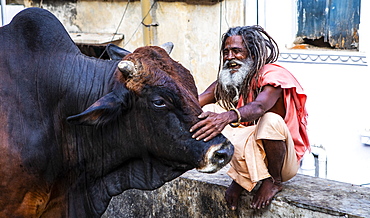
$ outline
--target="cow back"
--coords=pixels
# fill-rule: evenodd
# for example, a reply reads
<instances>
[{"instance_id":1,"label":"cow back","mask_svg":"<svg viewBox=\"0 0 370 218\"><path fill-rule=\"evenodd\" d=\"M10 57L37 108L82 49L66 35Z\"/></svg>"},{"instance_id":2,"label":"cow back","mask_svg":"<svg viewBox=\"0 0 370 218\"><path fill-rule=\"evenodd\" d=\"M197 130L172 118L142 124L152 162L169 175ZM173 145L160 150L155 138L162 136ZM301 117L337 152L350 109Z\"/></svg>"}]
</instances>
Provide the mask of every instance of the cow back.
<instances>
[{"instance_id":1,"label":"cow back","mask_svg":"<svg viewBox=\"0 0 370 218\"><path fill-rule=\"evenodd\" d=\"M2 40L0 41L1 47L7 49L2 49L2 54L4 51L8 54L13 51L18 56L23 56L18 54L25 52L25 55L34 53L57 52L71 52L78 53L79 51L68 34L63 26L57 18L54 15L47 11L39 8L30 8L22 11L16 16L13 19L9 24L1 28L0 29Z\"/></svg>"}]
</instances>

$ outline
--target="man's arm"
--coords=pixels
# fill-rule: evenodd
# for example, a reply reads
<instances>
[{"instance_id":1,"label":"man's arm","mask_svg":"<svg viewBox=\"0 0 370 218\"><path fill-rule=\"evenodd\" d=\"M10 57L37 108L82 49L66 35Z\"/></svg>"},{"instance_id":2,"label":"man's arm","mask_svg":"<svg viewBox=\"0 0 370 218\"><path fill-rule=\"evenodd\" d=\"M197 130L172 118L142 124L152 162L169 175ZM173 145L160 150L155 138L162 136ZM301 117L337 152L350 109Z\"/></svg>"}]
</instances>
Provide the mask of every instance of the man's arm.
<instances>
[{"instance_id":1,"label":"man's arm","mask_svg":"<svg viewBox=\"0 0 370 218\"><path fill-rule=\"evenodd\" d=\"M202 107L207 104L214 103L216 102L214 93L217 82L218 81L214 81L202 94L201 93L198 97L199 102L201 106Z\"/></svg>"},{"instance_id":2,"label":"man's arm","mask_svg":"<svg viewBox=\"0 0 370 218\"><path fill-rule=\"evenodd\" d=\"M225 126L232 122L236 122L238 118L236 112L232 111L228 111L219 114L211 112L204 112L198 116L202 120L197 123L192 127L191 126L190 132L196 132L192 135L194 139L208 141L216 136L221 133ZM268 111L274 108L276 103L281 96L282 98L282 91L281 87L275 87L268 85L264 86L262 91L257 97L254 101L238 109L241 115L241 121L245 122L252 121L257 119L263 115Z\"/></svg>"},{"instance_id":3,"label":"man's arm","mask_svg":"<svg viewBox=\"0 0 370 218\"><path fill-rule=\"evenodd\" d=\"M264 115L267 112L274 109L277 105L276 104L278 101L281 96L282 98L282 89L279 85L279 87L274 87L270 85L265 85L267 86L264 86L262 91L257 97L254 101L238 109L241 115L241 121L247 122L248 121L252 121L257 119Z\"/></svg>"}]
</instances>

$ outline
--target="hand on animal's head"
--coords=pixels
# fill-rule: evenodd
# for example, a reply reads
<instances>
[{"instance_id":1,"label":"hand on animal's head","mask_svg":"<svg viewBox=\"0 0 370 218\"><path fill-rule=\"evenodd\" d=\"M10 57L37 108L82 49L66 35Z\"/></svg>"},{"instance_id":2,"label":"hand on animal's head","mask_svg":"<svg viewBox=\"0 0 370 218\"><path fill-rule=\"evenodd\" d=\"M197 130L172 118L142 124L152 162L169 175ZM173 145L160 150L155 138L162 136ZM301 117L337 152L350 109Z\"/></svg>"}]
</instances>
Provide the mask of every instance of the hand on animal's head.
<instances>
[{"instance_id":1,"label":"hand on animal's head","mask_svg":"<svg viewBox=\"0 0 370 218\"><path fill-rule=\"evenodd\" d=\"M207 111L208 112L204 112L197 117L201 119L198 123L197 123L191 127L190 132L194 132L193 136L191 136L197 140L201 140L208 141L220 134L227 124L232 120L233 120L233 112L226 112L218 114L213 112Z\"/></svg>"}]
</instances>

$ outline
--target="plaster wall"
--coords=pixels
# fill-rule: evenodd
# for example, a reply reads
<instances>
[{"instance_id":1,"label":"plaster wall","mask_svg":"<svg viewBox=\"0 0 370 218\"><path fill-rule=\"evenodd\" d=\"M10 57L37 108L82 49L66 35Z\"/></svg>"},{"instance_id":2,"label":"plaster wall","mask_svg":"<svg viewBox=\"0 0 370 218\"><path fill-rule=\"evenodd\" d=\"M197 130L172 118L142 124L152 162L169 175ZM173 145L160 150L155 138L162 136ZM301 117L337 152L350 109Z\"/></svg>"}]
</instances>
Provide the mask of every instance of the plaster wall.
<instances>
[{"instance_id":1,"label":"plaster wall","mask_svg":"<svg viewBox=\"0 0 370 218\"><path fill-rule=\"evenodd\" d=\"M171 56L191 71L198 86L198 91L201 92L212 82L216 79L217 75L219 59L219 47L221 34L225 32L230 26L243 25L244 8L244 4L242 0L230 0L215 4L191 4L184 2L168 2L158 1L154 4L150 14L153 20L153 24L159 24L155 27L150 27L150 31L153 31L153 37L150 44L159 45L169 41L173 42L175 46ZM124 34L124 40L118 45L132 51L136 48L144 45L141 6L140 1L134 1L129 3L126 1L89 1L65 2L55 1L52 3L37 3L27 0L25 2L26 7L37 6L49 10L59 18L69 32L98 33L115 33Z\"/></svg>"}]
</instances>

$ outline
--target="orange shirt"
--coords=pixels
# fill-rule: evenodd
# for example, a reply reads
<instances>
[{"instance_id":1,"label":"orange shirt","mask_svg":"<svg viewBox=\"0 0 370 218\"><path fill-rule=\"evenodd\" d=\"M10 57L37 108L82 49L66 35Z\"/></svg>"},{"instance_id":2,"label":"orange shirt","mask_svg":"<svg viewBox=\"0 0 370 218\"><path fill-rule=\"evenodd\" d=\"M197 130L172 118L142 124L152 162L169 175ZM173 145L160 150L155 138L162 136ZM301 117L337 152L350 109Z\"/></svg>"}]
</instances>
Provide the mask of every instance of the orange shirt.
<instances>
[{"instance_id":1,"label":"orange shirt","mask_svg":"<svg viewBox=\"0 0 370 218\"><path fill-rule=\"evenodd\" d=\"M307 112L305 106L307 96L304 93L303 89L299 83L293 75L289 71L282 67L278 65L274 64L267 64L261 69L260 74L260 78L259 82L258 87L262 87L266 85L271 85L275 87L279 86L283 89L284 97L284 102L286 110L286 114L284 120L287 125L289 129L293 139L298 160L300 160L304 154L306 150L310 148L308 136L306 131L307 119ZM238 103L238 108L244 105L244 103L241 96ZM249 99L251 100L251 96Z\"/></svg>"}]
</instances>

